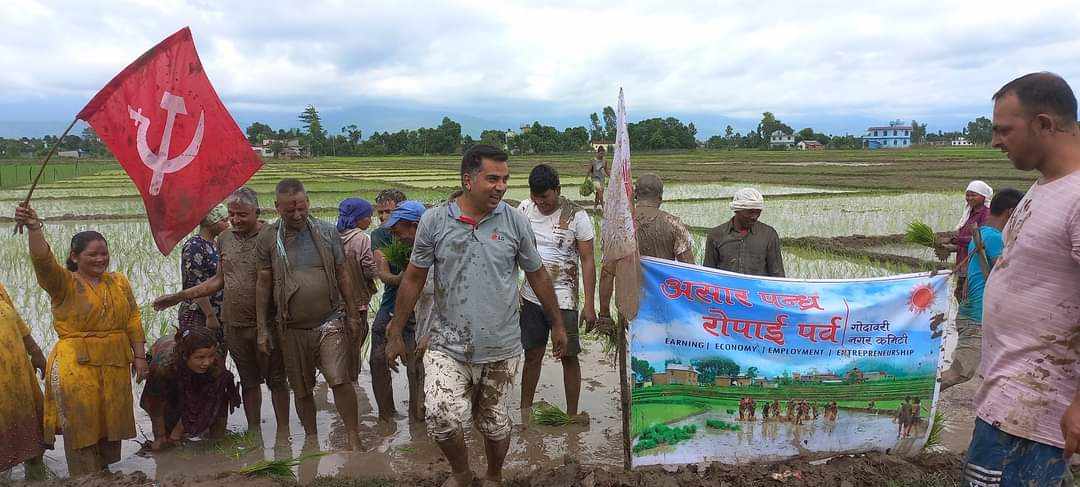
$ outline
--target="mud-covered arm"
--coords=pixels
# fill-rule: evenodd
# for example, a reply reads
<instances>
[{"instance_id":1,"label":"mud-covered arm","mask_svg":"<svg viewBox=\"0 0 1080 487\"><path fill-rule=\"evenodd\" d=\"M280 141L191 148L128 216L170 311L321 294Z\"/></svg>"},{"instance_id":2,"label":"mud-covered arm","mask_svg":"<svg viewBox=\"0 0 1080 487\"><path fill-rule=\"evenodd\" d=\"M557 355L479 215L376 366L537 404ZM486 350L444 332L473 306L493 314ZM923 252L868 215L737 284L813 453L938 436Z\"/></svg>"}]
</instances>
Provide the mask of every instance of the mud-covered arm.
<instances>
[{"instance_id":1,"label":"mud-covered arm","mask_svg":"<svg viewBox=\"0 0 1080 487\"><path fill-rule=\"evenodd\" d=\"M614 282L614 265L610 263L602 263L601 270L600 281L598 286L599 302L599 306L598 314L600 317L611 318L611 299L613 294Z\"/></svg>"},{"instance_id":2,"label":"mud-covered arm","mask_svg":"<svg viewBox=\"0 0 1080 487\"><path fill-rule=\"evenodd\" d=\"M376 267L377 278L386 285L393 286L400 286L402 278L401 274L395 274L391 272L388 262L380 250L373 250L373 257Z\"/></svg>"}]
</instances>

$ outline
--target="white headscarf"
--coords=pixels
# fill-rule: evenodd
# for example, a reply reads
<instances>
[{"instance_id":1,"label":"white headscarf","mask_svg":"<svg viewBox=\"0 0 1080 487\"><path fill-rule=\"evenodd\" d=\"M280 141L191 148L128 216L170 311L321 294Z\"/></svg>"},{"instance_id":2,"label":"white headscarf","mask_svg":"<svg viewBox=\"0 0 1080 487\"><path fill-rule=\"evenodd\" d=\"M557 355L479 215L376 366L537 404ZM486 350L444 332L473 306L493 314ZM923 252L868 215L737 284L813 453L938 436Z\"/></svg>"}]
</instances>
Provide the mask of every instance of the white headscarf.
<instances>
[{"instance_id":1,"label":"white headscarf","mask_svg":"<svg viewBox=\"0 0 1080 487\"><path fill-rule=\"evenodd\" d=\"M975 180L970 182L965 191L965 195L968 191L977 193L984 196L984 206L988 208L990 207L992 196L993 198L993 190L988 184L980 180ZM958 231L966 224L971 212L971 207L965 203L961 219L957 222L956 230Z\"/></svg>"},{"instance_id":2,"label":"white headscarf","mask_svg":"<svg viewBox=\"0 0 1080 487\"><path fill-rule=\"evenodd\" d=\"M735 211L744 210L760 210L764 209L764 204L763 195L757 190L753 188L742 188L736 192L730 205L731 209Z\"/></svg>"}]
</instances>

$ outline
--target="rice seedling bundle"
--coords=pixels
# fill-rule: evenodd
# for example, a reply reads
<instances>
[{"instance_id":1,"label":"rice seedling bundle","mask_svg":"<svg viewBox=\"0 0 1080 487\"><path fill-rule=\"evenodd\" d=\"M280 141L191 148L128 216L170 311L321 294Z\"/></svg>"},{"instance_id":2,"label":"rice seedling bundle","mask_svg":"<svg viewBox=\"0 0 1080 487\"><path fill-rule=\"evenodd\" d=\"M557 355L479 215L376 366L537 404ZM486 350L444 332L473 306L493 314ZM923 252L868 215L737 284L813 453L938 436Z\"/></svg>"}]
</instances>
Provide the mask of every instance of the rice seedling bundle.
<instances>
[{"instance_id":1,"label":"rice seedling bundle","mask_svg":"<svg viewBox=\"0 0 1080 487\"><path fill-rule=\"evenodd\" d=\"M392 243L378 249L383 255L387 262L400 268L404 269L407 265L411 255L412 247L406 243L395 238Z\"/></svg>"},{"instance_id":2,"label":"rice seedling bundle","mask_svg":"<svg viewBox=\"0 0 1080 487\"><path fill-rule=\"evenodd\" d=\"M917 220L910 222L905 236L905 241L927 247L935 248L936 242L936 237L932 228L925 223Z\"/></svg>"},{"instance_id":3,"label":"rice seedling bundle","mask_svg":"<svg viewBox=\"0 0 1080 487\"><path fill-rule=\"evenodd\" d=\"M572 423L572 418L556 406L546 403L541 403L534 406L532 411L533 417L533 421L537 424L549 426L563 426Z\"/></svg>"}]
</instances>

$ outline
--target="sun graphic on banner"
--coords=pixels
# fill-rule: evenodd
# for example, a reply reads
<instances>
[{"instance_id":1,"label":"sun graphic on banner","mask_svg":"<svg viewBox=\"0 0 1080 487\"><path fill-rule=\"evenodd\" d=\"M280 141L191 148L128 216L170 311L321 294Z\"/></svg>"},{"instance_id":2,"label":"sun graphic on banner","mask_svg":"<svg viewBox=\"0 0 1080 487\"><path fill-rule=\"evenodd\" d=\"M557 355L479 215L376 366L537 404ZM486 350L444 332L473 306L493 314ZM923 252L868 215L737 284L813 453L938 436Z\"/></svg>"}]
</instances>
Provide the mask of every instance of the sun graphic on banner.
<instances>
[{"instance_id":1,"label":"sun graphic on banner","mask_svg":"<svg viewBox=\"0 0 1080 487\"><path fill-rule=\"evenodd\" d=\"M928 311L935 301L936 297L931 286L927 284L919 284L914 287L911 292L909 298L909 311L920 315L923 311Z\"/></svg>"}]
</instances>

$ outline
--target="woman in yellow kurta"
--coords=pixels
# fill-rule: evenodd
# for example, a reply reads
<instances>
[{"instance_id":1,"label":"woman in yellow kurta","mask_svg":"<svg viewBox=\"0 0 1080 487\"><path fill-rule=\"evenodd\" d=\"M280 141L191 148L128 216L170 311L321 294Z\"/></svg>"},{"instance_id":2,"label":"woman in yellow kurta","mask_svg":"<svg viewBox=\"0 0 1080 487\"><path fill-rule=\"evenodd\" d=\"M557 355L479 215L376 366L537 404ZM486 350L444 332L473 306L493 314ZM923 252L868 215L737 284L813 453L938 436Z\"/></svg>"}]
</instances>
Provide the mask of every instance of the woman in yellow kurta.
<instances>
[{"instance_id":1,"label":"woman in yellow kurta","mask_svg":"<svg viewBox=\"0 0 1080 487\"><path fill-rule=\"evenodd\" d=\"M30 330L15 309L11 299L2 285L0 285L0 392L0 446L0 472L7 470L21 462L26 462L26 479L44 480L44 470L42 462L42 415L43 399L38 380L34 374L34 368L44 373L46 364L45 357L31 335Z\"/></svg>"},{"instance_id":2,"label":"woman in yellow kurta","mask_svg":"<svg viewBox=\"0 0 1080 487\"><path fill-rule=\"evenodd\" d=\"M25 204L16 209L16 222L29 230L29 250L39 285L50 295L54 327L59 338L48 359L46 378L44 431L45 443L52 444L55 433L63 434L69 472L73 476L96 472L119 460L121 440L135 437L133 401L129 371L133 365L139 381L145 377L147 370L144 333L141 324L140 313L128 280L121 274L108 272L109 256L107 243L102 235L93 231L81 232L73 237L65 268L59 265L43 235L42 224L33 209Z\"/></svg>"}]
</instances>

